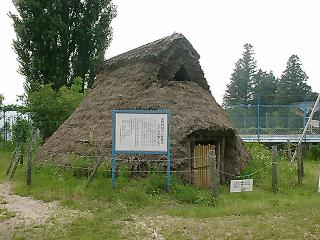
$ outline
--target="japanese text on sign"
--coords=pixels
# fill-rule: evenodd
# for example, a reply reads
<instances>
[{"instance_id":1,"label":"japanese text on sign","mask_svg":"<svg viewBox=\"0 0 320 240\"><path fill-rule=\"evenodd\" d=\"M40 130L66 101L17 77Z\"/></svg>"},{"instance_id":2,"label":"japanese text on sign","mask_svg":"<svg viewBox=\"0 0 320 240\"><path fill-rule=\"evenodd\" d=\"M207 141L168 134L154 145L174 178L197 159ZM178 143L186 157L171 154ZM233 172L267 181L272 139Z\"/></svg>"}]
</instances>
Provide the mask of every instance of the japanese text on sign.
<instances>
[{"instance_id":1,"label":"japanese text on sign","mask_svg":"<svg viewBox=\"0 0 320 240\"><path fill-rule=\"evenodd\" d=\"M245 192L252 191L253 189L253 179L246 179L242 180L231 180L230 187L230 192Z\"/></svg>"},{"instance_id":2,"label":"japanese text on sign","mask_svg":"<svg viewBox=\"0 0 320 240\"><path fill-rule=\"evenodd\" d=\"M115 151L134 151L157 152L167 152L168 144L167 140L168 136L168 114L152 114L124 113L118 112L115 116Z\"/></svg>"}]
</instances>

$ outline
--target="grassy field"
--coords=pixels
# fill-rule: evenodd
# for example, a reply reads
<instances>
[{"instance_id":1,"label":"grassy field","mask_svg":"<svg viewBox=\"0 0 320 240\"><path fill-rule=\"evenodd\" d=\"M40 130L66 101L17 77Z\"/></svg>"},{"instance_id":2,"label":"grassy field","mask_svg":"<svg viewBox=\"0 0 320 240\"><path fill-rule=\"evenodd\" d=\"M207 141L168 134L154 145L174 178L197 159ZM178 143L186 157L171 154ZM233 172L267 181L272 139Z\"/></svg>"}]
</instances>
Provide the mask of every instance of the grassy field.
<instances>
[{"instance_id":1,"label":"grassy field","mask_svg":"<svg viewBox=\"0 0 320 240\"><path fill-rule=\"evenodd\" d=\"M25 186L26 170L24 166L19 167L13 181L15 194L24 195L30 195L35 198L47 201L58 200L63 206L77 210L83 214L69 221L60 222L53 218L46 224L34 227L16 229L15 239L26 239L30 238L39 239L320 239L320 195L317 191L317 183L320 172L320 161L306 161L304 184L297 184L295 167L289 166L285 160L279 160L279 182L280 190L276 195L271 192L271 177L270 166L253 176L254 180L254 191L249 193L239 193L231 194L226 186L219 189L220 194L218 199L212 199L209 190L199 190L189 185L184 185L174 178L171 194L165 192L164 176L153 174L144 179L130 179L126 176L119 176L117 190L111 190L111 181L108 173L101 171L88 188L85 188L86 177L79 178L73 177L73 171L49 167L33 168L32 187ZM257 148L253 163L246 169L247 173L257 169L266 162L270 160L270 152L264 149ZM4 175L10 155L7 151L0 151L0 181L7 179Z\"/></svg>"}]
</instances>

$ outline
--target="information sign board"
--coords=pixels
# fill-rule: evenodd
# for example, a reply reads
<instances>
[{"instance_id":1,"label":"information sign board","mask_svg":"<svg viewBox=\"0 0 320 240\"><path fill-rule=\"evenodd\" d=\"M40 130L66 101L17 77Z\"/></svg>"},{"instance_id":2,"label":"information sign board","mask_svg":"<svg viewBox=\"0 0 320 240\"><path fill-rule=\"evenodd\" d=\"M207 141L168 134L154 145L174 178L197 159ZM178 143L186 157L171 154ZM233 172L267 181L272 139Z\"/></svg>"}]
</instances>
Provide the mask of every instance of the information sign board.
<instances>
[{"instance_id":1,"label":"information sign board","mask_svg":"<svg viewBox=\"0 0 320 240\"><path fill-rule=\"evenodd\" d=\"M168 151L168 114L160 113L150 113L118 112L114 112L114 142L114 147L116 152L142 152L165 153Z\"/></svg>"},{"instance_id":2,"label":"information sign board","mask_svg":"<svg viewBox=\"0 0 320 240\"><path fill-rule=\"evenodd\" d=\"M171 115L169 111L153 110L114 110L112 113L112 187L115 188L116 184L116 162L117 154L167 154L167 165L166 178L167 190L169 193L170 187L170 173L171 175L170 167L171 163L170 142L170 121Z\"/></svg>"},{"instance_id":3,"label":"information sign board","mask_svg":"<svg viewBox=\"0 0 320 240\"><path fill-rule=\"evenodd\" d=\"M248 192L253 190L253 179L244 179L242 180L231 180L230 188L230 192L232 193L237 192Z\"/></svg>"}]
</instances>

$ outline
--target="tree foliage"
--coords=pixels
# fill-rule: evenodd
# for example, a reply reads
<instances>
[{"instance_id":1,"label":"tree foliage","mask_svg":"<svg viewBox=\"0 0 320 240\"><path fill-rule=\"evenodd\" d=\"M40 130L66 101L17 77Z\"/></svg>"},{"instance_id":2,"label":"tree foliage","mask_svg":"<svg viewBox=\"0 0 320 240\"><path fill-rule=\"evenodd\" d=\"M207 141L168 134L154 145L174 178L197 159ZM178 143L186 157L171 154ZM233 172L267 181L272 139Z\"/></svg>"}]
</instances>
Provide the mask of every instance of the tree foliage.
<instances>
[{"instance_id":1,"label":"tree foliage","mask_svg":"<svg viewBox=\"0 0 320 240\"><path fill-rule=\"evenodd\" d=\"M42 85L36 83L34 92L30 93L27 104L27 110L30 114L33 121L34 126L40 130L40 132L44 139L46 139L52 135L58 128L74 111L83 99L84 94L80 92L82 85L83 80L79 77L74 80L73 85L69 88L64 86L60 88L58 92L54 91L50 84Z\"/></svg>"},{"instance_id":2,"label":"tree foliage","mask_svg":"<svg viewBox=\"0 0 320 240\"><path fill-rule=\"evenodd\" d=\"M266 72L260 69L257 71L256 61L254 58L254 53L252 45L248 44L245 44L242 58L237 61L234 71L231 76L230 82L227 86L223 101L223 105L228 107L241 104L245 105L258 103L257 102L260 98L260 104L290 104L296 102L300 102L304 101L306 94L312 99L316 97L307 83L308 77L301 67L301 61L297 55L292 55L287 62L287 67L283 73L280 80L275 77L272 71Z\"/></svg>"},{"instance_id":3,"label":"tree foliage","mask_svg":"<svg viewBox=\"0 0 320 240\"><path fill-rule=\"evenodd\" d=\"M30 139L32 130L32 123L20 116L18 116L15 122L12 127L13 139L14 142L19 143L25 143Z\"/></svg>"},{"instance_id":4,"label":"tree foliage","mask_svg":"<svg viewBox=\"0 0 320 240\"><path fill-rule=\"evenodd\" d=\"M226 91L223 99L223 103L225 106L229 106L246 103L246 96L245 92L246 84L242 84L244 83L243 75L243 60L239 59L235 65L235 67L234 71L231 76L230 82L227 86L227 90Z\"/></svg>"},{"instance_id":5,"label":"tree foliage","mask_svg":"<svg viewBox=\"0 0 320 240\"><path fill-rule=\"evenodd\" d=\"M254 53L253 46L248 43L244 45L244 49L241 60L240 58L235 65L235 69L231 76L230 82L227 86L226 92L224 96L224 105L229 106L237 104L246 104L250 103L253 99L253 90L255 82L255 75L257 70L256 61L254 57Z\"/></svg>"},{"instance_id":6,"label":"tree foliage","mask_svg":"<svg viewBox=\"0 0 320 240\"><path fill-rule=\"evenodd\" d=\"M307 83L308 77L304 71L301 66L302 64L299 57L296 55L292 55L287 62L287 66L282 75L279 81L277 88L277 93L276 102L279 104L288 104L296 102L300 102L304 101L304 97L307 95L313 95L311 88Z\"/></svg>"},{"instance_id":7,"label":"tree foliage","mask_svg":"<svg viewBox=\"0 0 320 240\"><path fill-rule=\"evenodd\" d=\"M255 76L255 84L253 90L253 99L260 99L260 103L266 105L270 104L274 104L275 94L276 94L278 81L276 77L274 75L272 71L268 72L262 71L264 70L259 69Z\"/></svg>"},{"instance_id":8,"label":"tree foliage","mask_svg":"<svg viewBox=\"0 0 320 240\"><path fill-rule=\"evenodd\" d=\"M20 73L26 77L26 81L25 88L28 94L34 91L38 88L38 84L51 84L52 88L57 91L63 86L71 86L73 79L77 76L82 77L83 81L81 88L83 92L86 85L90 88L93 84L95 78L97 67L103 62L105 51L111 41L112 31L110 24L116 13L115 7L110 0L12 0L17 10L18 14L9 13L14 23L13 25L17 36L13 44L15 50L18 56L18 60L20 65L19 69Z\"/></svg>"}]
</instances>

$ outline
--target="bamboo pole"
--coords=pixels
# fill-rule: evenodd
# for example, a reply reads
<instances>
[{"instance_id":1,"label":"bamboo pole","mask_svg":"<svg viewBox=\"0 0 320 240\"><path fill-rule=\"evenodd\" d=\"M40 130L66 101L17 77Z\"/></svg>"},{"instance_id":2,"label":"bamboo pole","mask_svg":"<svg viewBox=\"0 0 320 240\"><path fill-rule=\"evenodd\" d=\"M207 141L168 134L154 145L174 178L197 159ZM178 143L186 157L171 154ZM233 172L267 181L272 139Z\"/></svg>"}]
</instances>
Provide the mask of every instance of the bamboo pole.
<instances>
[{"instance_id":1,"label":"bamboo pole","mask_svg":"<svg viewBox=\"0 0 320 240\"><path fill-rule=\"evenodd\" d=\"M298 148L301 144L306 133L307 129L311 122L313 116L316 111L316 109L319 103L320 99L320 94L319 94L313 108L306 125L302 134L298 143L297 147L293 156L290 162L291 164L294 161L297 156L297 150Z\"/></svg>"}]
</instances>

